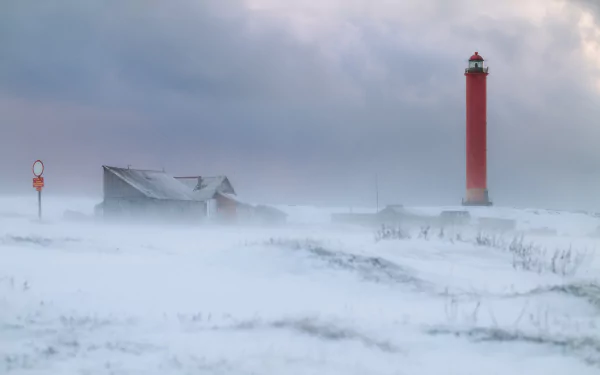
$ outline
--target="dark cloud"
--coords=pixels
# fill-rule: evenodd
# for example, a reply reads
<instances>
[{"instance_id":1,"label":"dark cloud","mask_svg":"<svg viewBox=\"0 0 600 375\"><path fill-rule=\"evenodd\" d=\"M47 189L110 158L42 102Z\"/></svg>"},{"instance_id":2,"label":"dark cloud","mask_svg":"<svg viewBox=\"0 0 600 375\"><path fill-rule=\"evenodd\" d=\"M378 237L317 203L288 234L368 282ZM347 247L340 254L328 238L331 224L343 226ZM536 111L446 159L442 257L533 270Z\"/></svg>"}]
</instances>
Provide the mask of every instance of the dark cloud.
<instances>
[{"instance_id":1,"label":"dark cloud","mask_svg":"<svg viewBox=\"0 0 600 375\"><path fill-rule=\"evenodd\" d=\"M176 173L227 173L238 183L240 191L257 200L358 204L373 201L374 174L380 174L383 200L419 204L459 203L464 191L464 78L462 74L468 56L477 48L490 61L491 73L489 80L489 175L491 192L500 204L560 206L600 205L594 197L593 169L600 161L594 142L599 135L593 120L598 117L598 94L581 52L577 9L535 24L522 17L492 17L475 14L468 23L462 14L473 6L471 1L440 2L440 7L415 15L414 20L359 15L319 19L327 28L308 30L319 37L301 39L294 31L293 20L281 13L250 10L240 1L99 1L57 0L41 4L32 0L0 4L0 42L7 57L0 60L0 99L4 115L1 165L11 177L11 185L28 185L28 163L40 154L54 162L56 191L85 189L98 192L100 163L166 168ZM32 134L52 134L37 137L35 147L30 140Z\"/></svg>"}]
</instances>

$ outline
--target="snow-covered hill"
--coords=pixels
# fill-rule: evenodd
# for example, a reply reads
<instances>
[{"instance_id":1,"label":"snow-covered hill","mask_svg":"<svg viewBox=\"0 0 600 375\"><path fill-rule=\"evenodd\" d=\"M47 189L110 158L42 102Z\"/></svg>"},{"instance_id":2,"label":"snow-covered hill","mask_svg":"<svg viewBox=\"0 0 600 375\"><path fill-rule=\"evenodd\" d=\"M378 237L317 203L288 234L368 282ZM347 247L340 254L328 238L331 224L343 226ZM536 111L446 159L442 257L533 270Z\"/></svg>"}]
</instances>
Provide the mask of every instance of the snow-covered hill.
<instances>
[{"instance_id":1,"label":"snow-covered hill","mask_svg":"<svg viewBox=\"0 0 600 375\"><path fill-rule=\"evenodd\" d=\"M328 214L335 210L296 207L290 210L292 224L280 228L119 226L61 220L66 209L90 214L96 201L47 199L45 223L35 222L35 202L0 199L0 374L343 374L550 374L597 374L600 369L600 254L596 253L597 239L575 236L525 239L522 243L509 238L461 236L456 233L407 233L378 240L370 229L336 227L328 224ZM597 219L590 215L492 208L498 215L563 228L595 228Z\"/></svg>"}]
</instances>

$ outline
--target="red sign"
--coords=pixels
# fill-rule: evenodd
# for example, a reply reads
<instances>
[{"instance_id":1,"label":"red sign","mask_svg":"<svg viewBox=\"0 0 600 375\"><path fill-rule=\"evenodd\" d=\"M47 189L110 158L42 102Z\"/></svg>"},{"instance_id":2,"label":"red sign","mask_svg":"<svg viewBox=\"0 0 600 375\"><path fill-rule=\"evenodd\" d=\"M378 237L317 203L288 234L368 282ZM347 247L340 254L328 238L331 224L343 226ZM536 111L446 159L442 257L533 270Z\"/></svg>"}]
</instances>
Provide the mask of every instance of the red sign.
<instances>
[{"instance_id":1,"label":"red sign","mask_svg":"<svg viewBox=\"0 0 600 375\"><path fill-rule=\"evenodd\" d=\"M33 187L36 188L39 192L44 186L44 178L42 177L35 177L37 178L33 178Z\"/></svg>"}]
</instances>

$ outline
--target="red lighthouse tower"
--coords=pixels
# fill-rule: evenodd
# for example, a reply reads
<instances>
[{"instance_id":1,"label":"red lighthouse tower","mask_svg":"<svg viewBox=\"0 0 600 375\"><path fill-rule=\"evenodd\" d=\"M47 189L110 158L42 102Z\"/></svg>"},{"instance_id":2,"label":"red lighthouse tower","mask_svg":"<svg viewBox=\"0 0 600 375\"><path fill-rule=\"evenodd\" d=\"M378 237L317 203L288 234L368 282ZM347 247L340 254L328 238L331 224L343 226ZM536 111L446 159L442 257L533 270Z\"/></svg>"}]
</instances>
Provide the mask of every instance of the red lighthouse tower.
<instances>
[{"instance_id":1,"label":"red lighthouse tower","mask_svg":"<svg viewBox=\"0 0 600 375\"><path fill-rule=\"evenodd\" d=\"M466 83L466 189L466 198L462 200L464 206L491 206L492 204L489 199L487 187L487 98L487 85L488 67L484 65L484 59L476 52L469 59L468 68L465 69Z\"/></svg>"}]
</instances>

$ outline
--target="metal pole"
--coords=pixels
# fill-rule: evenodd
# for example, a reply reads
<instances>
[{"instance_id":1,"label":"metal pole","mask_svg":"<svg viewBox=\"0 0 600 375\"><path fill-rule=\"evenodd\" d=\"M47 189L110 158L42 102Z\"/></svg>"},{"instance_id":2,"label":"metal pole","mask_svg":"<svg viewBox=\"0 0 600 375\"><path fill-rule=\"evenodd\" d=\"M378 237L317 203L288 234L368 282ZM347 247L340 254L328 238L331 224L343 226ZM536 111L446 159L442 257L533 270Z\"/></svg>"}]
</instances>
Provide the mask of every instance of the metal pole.
<instances>
[{"instance_id":1,"label":"metal pole","mask_svg":"<svg viewBox=\"0 0 600 375\"><path fill-rule=\"evenodd\" d=\"M378 175L377 173L375 177L376 189L376 212L379 212L379 190L378 179Z\"/></svg>"},{"instance_id":2,"label":"metal pole","mask_svg":"<svg viewBox=\"0 0 600 375\"><path fill-rule=\"evenodd\" d=\"M42 189L38 190L38 217L41 222L42 215L41 198L41 190Z\"/></svg>"}]
</instances>

